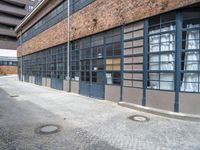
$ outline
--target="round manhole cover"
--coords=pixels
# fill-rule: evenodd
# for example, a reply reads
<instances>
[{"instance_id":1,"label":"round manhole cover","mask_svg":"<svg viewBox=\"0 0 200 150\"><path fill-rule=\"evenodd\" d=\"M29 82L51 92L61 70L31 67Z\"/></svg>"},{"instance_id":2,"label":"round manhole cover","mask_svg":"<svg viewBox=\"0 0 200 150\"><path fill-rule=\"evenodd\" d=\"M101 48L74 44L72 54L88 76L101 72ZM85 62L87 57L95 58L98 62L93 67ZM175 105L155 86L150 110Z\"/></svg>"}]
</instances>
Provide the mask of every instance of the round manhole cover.
<instances>
[{"instance_id":1,"label":"round manhole cover","mask_svg":"<svg viewBox=\"0 0 200 150\"><path fill-rule=\"evenodd\" d=\"M141 115L135 115L128 118L130 119L137 122L146 122L150 120L149 118Z\"/></svg>"},{"instance_id":2,"label":"round manhole cover","mask_svg":"<svg viewBox=\"0 0 200 150\"><path fill-rule=\"evenodd\" d=\"M61 128L59 125L54 125L50 124L48 125L44 125L37 128L36 128L35 132L39 134L51 134L59 132Z\"/></svg>"}]
</instances>

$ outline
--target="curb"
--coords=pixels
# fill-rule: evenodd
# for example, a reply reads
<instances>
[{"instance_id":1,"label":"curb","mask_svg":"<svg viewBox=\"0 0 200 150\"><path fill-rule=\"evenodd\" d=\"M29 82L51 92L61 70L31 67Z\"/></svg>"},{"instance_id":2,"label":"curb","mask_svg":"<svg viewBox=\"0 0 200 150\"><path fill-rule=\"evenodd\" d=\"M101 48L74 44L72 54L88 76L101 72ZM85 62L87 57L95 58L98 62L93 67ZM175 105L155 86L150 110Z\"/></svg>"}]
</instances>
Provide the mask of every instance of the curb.
<instances>
[{"instance_id":1,"label":"curb","mask_svg":"<svg viewBox=\"0 0 200 150\"><path fill-rule=\"evenodd\" d=\"M0 76L0 78L6 78L17 77L17 75L8 75L4 76Z\"/></svg>"},{"instance_id":2,"label":"curb","mask_svg":"<svg viewBox=\"0 0 200 150\"><path fill-rule=\"evenodd\" d=\"M175 119L183 120L185 121L200 122L200 116L198 115L187 114L183 113L179 113L163 110L147 107L142 106L138 105L125 102L119 102L118 105L132 109L139 111L140 111L153 114L156 115L170 118Z\"/></svg>"}]
</instances>

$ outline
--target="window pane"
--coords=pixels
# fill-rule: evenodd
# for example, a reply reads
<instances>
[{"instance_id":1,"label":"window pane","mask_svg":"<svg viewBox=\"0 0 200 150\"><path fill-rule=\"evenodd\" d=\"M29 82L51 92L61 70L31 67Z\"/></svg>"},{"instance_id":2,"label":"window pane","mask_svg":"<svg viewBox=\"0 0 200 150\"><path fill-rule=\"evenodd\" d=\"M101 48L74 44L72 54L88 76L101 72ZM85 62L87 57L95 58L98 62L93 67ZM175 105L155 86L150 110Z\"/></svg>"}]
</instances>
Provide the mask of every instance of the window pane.
<instances>
[{"instance_id":1,"label":"window pane","mask_svg":"<svg viewBox=\"0 0 200 150\"><path fill-rule=\"evenodd\" d=\"M152 18L149 22L150 23L149 34L149 60L149 72L148 70L149 78L149 88L155 89L170 90L174 90L174 75L175 49L175 20L176 16L175 13L170 13ZM158 73L150 73L153 72L153 71Z\"/></svg>"}]
</instances>

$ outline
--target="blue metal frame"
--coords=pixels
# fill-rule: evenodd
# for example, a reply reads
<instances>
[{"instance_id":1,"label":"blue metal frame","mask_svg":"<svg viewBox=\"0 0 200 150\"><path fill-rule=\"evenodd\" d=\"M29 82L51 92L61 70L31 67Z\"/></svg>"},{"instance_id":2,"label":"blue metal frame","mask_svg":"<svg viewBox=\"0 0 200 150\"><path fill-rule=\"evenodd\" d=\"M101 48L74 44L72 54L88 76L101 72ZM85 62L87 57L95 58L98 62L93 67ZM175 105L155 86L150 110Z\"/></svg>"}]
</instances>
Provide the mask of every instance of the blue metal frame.
<instances>
[{"instance_id":1,"label":"blue metal frame","mask_svg":"<svg viewBox=\"0 0 200 150\"><path fill-rule=\"evenodd\" d=\"M147 71L148 69L147 64L148 66L148 31L149 33L148 29L149 27L148 20L145 20L144 23L144 41L143 56L143 96L142 105L145 106L146 106L146 99L147 101L146 94L147 84L148 80L147 82L148 75Z\"/></svg>"},{"instance_id":2,"label":"blue metal frame","mask_svg":"<svg viewBox=\"0 0 200 150\"><path fill-rule=\"evenodd\" d=\"M176 29L177 30L173 31L176 35L175 44L176 45L175 50L175 67L173 71L161 71L163 72L161 73L169 73L173 72L175 77L174 80L175 84L174 91L169 91L172 92L176 91L175 92L174 106L174 110L175 112L179 112L179 96L181 84L181 65L182 43L183 39L182 36L183 26L182 12L177 10L176 15ZM147 93L148 74L149 70L148 69L148 65L149 43L149 20L147 19L145 20L144 21L144 26L143 57L143 94L142 105L146 107L147 101L147 96L146 91ZM123 99L124 71L124 48L125 50L124 43L124 26L120 26L121 40L120 39L121 46L121 55L119 56L111 56L107 58L120 58L121 60L120 69L121 67L120 73L121 77L120 79L121 83L120 88L120 97L119 101L122 101ZM106 73L106 46L109 44L106 44L107 31L103 33L103 53L102 51L103 61L104 65L103 66L104 70L103 71L102 70L104 78L103 76L104 94L104 99L105 97ZM90 79L89 83L90 87L90 89L93 84L92 81L92 52L93 54L91 43L91 35L90 38L90 54L89 63L90 67L88 71L90 72ZM80 87L81 81L81 62L82 50L80 47L80 42L79 45L78 49L79 53L79 83L79 87ZM22 65L21 67L22 75L24 75L24 70L23 65L26 61L24 60L26 56L22 57L21 58ZM51 52L50 53L50 67L52 67L52 48L50 48L46 50ZM35 58L33 60L36 61L35 57L40 53L35 53L31 55ZM70 75L72 71L72 67L71 63L72 59L70 59ZM151 71L151 73L156 73L162 72L158 70L154 70L156 71ZM70 55L72 50L72 45L70 43ZM50 70L51 72L51 82L53 77L52 70ZM64 64L63 66L63 71L62 76L64 77ZM161 89L157 91L167 91L169 90L161 90ZM62 46L62 51L64 54L64 49ZM36 78L36 74L34 69L34 75ZM42 72L41 76L44 76L44 73ZM70 76L70 84L71 82L71 74ZM71 90L71 83L70 85L70 92ZM63 65L64 63L64 56L63 59ZM35 65L35 61L32 65ZM80 88L79 89L79 95L80 93ZM23 81L23 76L21 78ZM46 65L47 67L47 63L46 61ZM42 65L42 69L43 71L43 67ZM57 76L57 72L56 70L56 74ZM185 92L183 93L187 93L189 92ZM170 32L165 32L168 33Z\"/></svg>"},{"instance_id":3,"label":"blue metal frame","mask_svg":"<svg viewBox=\"0 0 200 150\"><path fill-rule=\"evenodd\" d=\"M62 78L63 82L62 80L63 84L63 90L64 88L64 83L65 77L64 79L65 67L64 69L65 65L65 63L64 65L65 61L64 58L65 60L64 53L65 55L65 50L64 45L60 48L62 48L62 53L63 55L62 60L63 64L62 69Z\"/></svg>"},{"instance_id":4,"label":"blue metal frame","mask_svg":"<svg viewBox=\"0 0 200 150\"><path fill-rule=\"evenodd\" d=\"M104 90L104 100L105 98L106 84L107 83L106 72L106 32L103 36L103 42L104 42L103 46L103 50L102 54L103 58L103 76L104 74L103 78Z\"/></svg>"},{"instance_id":5,"label":"blue metal frame","mask_svg":"<svg viewBox=\"0 0 200 150\"><path fill-rule=\"evenodd\" d=\"M79 0L75 2L73 1L75 0L70 0L72 1L71 4L71 13L74 13L80 10L91 3L95 1L96 0L86 0L82 2L83 1ZM77 4L79 5L75 7L76 4Z\"/></svg>"},{"instance_id":6,"label":"blue metal frame","mask_svg":"<svg viewBox=\"0 0 200 150\"><path fill-rule=\"evenodd\" d=\"M80 89L81 76L81 56L82 54L80 46L80 40L78 41L79 43L79 95L81 93L80 91L81 87Z\"/></svg>"},{"instance_id":7,"label":"blue metal frame","mask_svg":"<svg viewBox=\"0 0 200 150\"><path fill-rule=\"evenodd\" d=\"M176 47L175 62L176 66L175 64L175 99L174 110L175 112L179 112L179 99L180 85L181 85L180 81L181 73L180 75L181 65L181 58L182 42L182 17L180 12L177 12L176 19Z\"/></svg>"},{"instance_id":8,"label":"blue metal frame","mask_svg":"<svg viewBox=\"0 0 200 150\"><path fill-rule=\"evenodd\" d=\"M153 90L166 91L173 92L175 91L175 87L173 90L163 89L160 88L160 81L161 83L160 77L160 73L173 73L175 76L175 68L174 66L174 70L161 70L160 66L159 64L159 69L157 70L151 70L147 69L148 74L151 73L158 73L159 75L159 79L154 81L158 81L159 83L159 89L150 89L148 90ZM176 18L173 19L175 20L171 20L163 23L163 15L159 15L157 16L159 19L159 24L154 25L150 26L149 24L149 27L155 27L159 26L160 30L162 27L162 26L171 23L169 24L174 23L176 23ZM160 49L161 51L161 38L159 44L159 48L160 50L157 52L151 52L147 51L148 55L152 55L150 54L157 55L155 54L159 55L159 61L155 63L161 63L161 55L165 53L173 53L175 56L176 50L172 51L167 51L161 52ZM173 31L164 31L166 32L161 31L157 33L149 34L149 33L147 34L149 38L151 36L169 33L175 33L176 35L176 30L171 30ZM165 81L168 82L173 82L171 81ZM150 23L150 18L149 21ZM166 14L168 14L167 12ZM148 43L149 45L149 42ZM175 61L174 62L175 64Z\"/></svg>"},{"instance_id":9,"label":"blue metal frame","mask_svg":"<svg viewBox=\"0 0 200 150\"><path fill-rule=\"evenodd\" d=\"M68 83L69 81L69 85L68 89L69 87L68 92L71 92L71 85L72 77L71 72L72 74L72 67L71 66L72 62L71 64L72 60L71 54L72 48L72 44L70 41L70 45L69 43L70 47L69 53L70 51L69 57L70 55L69 60L70 58L69 64L69 68L70 66L69 71L69 78L70 76ZM66 50L66 55L68 55L67 52ZM66 58L67 58L67 57L66 56Z\"/></svg>"},{"instance_id":10,"label":"blue metal frame","mask_svg":"<svg viewBox=\"0 0 200 150\"><path fill-rule=\"evenodd\" d=\"M22 43L20 45L25 42L32 38L38 34L44 31L53 26L57 23L59 22L68 16L68 10L67 6L68 6L67 2L69 1L65 0L55 8L52 10L41 19L30 28L21 36L20 37L17 42L19 44L20 42L18 41L22 40ZM71 15L81 9L85 7L95 1L96 0L87 0L83 3L79 2L80 3L78 8L74 8L73 5L75 4L71 3L71 7L73 7L69 10L72 10ZM61 8L62 8L62 11L58 10Z\"/></svg>"},{"instance_id":11,"label":"blue metal frame","mask_svg":"<svg viewBox=\"0 0 200 150\"><path fill-rule=\"evenodd\" d=\"M92 67L93 65L93 60L98 60L98 58L94 57L93 56L93 48L96 47L96 46L92 46L92 37L96 36L94 35L85 38L85 39L89 38L88 39L89 44L87 48L84 47L83 49L81 46L79 58L80 60L80 72L79 89L79 93L82 94L92 97L97 97L101 99L105 99L105 79L106 78L102 77L102 83L96 83L92 81L93 78L92 73L94 72ZM97 45L98 48L98 46L102 46L102 58L101 58L104 63L104 59L105 41L105 34L102 34L103 41L103 45ZM84 72L89 72L89 81L82 81L82 76L81 72L83 71ZM82 70L82 62L85 61L89 62L89 70ZM90 53L89 54L86 58L82 58L82 53L86 48L86 50L88 49ZM104 76L104 70L100 71L96 71L98 74L98 72L102 72ZM84 88L83 91L80 89ZM83 40L84 38L80 39Z\"/></svg>"},{"instance_id":12,"label":"blue metal frame","mask_svg":"<svg viewBox=\"0 0 200 150\"><path fill-rule=\"evenodd\" d=\"M120 97L119 102L122 101L123 101L123 86L124 82L123 84L124 78L124 64L123 66L124 62L124 24L121 28L121 65L120 63L121 71L121 78L120 93Z\"/></svg>"}]
</instances>

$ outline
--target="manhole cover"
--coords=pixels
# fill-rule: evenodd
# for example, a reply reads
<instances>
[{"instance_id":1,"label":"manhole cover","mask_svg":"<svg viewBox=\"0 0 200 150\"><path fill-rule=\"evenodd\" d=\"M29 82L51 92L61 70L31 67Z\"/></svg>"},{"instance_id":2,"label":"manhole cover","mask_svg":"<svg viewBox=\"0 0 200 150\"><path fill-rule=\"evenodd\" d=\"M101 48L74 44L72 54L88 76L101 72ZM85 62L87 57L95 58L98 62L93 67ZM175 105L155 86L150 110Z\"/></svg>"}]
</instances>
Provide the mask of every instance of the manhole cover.
<instances>
[{"instance_id":1,"label":"manhole cover","mask_svg":"<svg viewBox=\"0 0 200 150\"><path fill-rule=\"evenodd\" d=\"M150 120L149 118L141 115L133 115L135 116L127 117L130 119L137 122L146 122Z\"/></svg>"},{"instance_id":2,"label":"manhole cover","mask_svg":"<svg viewBox=\"0 0 200 150\"><path fill-rule=\"evenodd\" d=\"M37 128L36 128L35 132L39 134L51 134L59 132L61 128L59 125L54 125L50 124L48 125L44 125Z\"/></svg>"},{"instance_id":3,"label":"manhole cover","mask_svg":"<svg viewBox=\"0 0 200 150\"><path fill-rule=\"evenodd\" d=\"M17 95L12 95L9 97L15 98L16 97L20 97Z\"/></svg>"}]
</instances>

